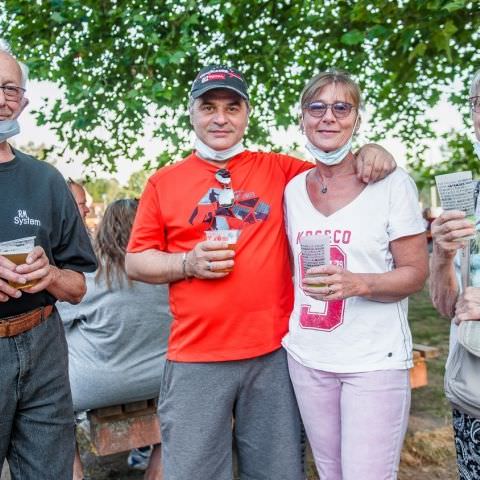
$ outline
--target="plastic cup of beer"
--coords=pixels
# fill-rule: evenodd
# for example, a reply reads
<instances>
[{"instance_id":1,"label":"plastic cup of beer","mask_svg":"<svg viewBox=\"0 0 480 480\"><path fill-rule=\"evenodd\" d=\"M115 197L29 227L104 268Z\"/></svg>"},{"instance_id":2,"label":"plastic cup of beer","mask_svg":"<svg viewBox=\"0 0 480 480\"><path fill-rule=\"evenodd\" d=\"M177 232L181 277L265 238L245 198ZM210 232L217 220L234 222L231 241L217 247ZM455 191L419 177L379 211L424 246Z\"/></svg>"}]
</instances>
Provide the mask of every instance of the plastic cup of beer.
<instances>
[{"instance_id":1,"label":"plastic cup of beer","mask_svg":"<svg viewBox=\"0 0 480 480\"><path fill-rule=\"evenodd\" d=\"M33 250L35 237L28 237L14 240L0 243L0 254L17 265L25 264L28 254ZM25 289L34 286L38 280L32 280L24 284L11 281L8 282L11 287L18 289Z\"/></svg>"},{"instance_id":2,"label":"plastic cup of beer","mask_svg":"<svg viewBox=\"0 0 480 480\"><path fill-rule=\"evenodd\" d=\"M241 230L235 229L231 229L229 230L208 230L205 232L207 240L212 241L216 241L227 242L228 244L227 248L231 250L236 250L237 243L240 236ZM214 271L221 272L230 272L233 270L233 266L229 268L216 270Z\"/></svg>"},{"instance_id":3,"label":"plastic cup of beer","mask_svg":"<svg viewBox=\"0 0 480 480\"><path fill-rule=\"evenodd\" d=\"M311 268L330 264L330 238L328 235L319 234L315 235L305 235L300 238L301 258L301 264L303 271L303 276L307 277L309 276L305 273ZM321 287L325 287L325 283L320 283L316 284L311 284L312 286Z\"/></svg>"}]
</instances>

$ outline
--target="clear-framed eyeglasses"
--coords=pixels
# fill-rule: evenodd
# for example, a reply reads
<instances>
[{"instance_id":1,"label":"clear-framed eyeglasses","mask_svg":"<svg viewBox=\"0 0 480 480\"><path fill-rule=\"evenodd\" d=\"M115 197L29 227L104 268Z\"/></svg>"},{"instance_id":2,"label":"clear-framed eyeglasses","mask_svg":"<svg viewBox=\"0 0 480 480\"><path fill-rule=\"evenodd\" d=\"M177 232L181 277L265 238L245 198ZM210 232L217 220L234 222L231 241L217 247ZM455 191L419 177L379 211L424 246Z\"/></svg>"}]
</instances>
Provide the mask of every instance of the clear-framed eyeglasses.
<instances>
[{"instance_id":1,"label":"clear-framed eyeglasses","mask_svg":"<svg viewBox=\"0 0 480 480\"><path fill-rule=\"evenodd\" d=\"M476 113L480 113L480 96L469 97L469 102L471 111Z\"/></svg>"},{"instance_id":2,"label":"clear-framed eyeglasses","mask_svg":"<svg viewBox=\"0 0 480 480\"><path fill-rule=\"evenodd\" d=\"M352 110L356 109L355 106L347 102L337 102L329 104L323 102L315 101L307 105L304 109L312 116L316 118L322 118L330 108L335 118L340 119L345 118L349 116Z\"/></svg>"},{"instance_id":3,"label":"clear-framed eyeglasses","mask_svg":"<svg viewBox=\"0 0 480 480\"><path fill-rule=\"evenodd\" d=\"M225 207L231 207L234 203L234 191L231 186L231 175L229 170L222 168L215 173L215 177L218 182L222 184L223 188L219 195L218 201L220 206Z\"/></svg>"},{"instance_id":4,"label":"clear-framed eyeglasses","mask_svg":"<svg viewBox=\"0 0 480 480\"><path fill-rule=\"evenodd\" d=\"M17 102L21 100L26 90L24 88L11 85L7 85L5 86L0 86L0 90L2 90L4 95L5 99L9 101L13 101Z\"/></svg>"}]
</instances>

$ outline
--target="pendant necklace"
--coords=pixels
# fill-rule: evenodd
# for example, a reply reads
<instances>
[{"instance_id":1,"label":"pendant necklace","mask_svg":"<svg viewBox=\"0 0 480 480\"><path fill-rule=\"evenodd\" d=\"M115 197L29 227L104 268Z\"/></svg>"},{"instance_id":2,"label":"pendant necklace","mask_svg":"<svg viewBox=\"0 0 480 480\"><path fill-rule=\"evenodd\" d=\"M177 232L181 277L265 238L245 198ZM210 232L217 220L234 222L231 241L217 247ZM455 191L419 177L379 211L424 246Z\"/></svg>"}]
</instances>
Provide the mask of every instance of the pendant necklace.
<instances>
[{"instance_id":1,"label":"pendant necklace","mask_svg":"<svg viewBox=\"0 0 480 480\"><path fill-rule=\"evenodd\" d=\"M327 185L324 180L323 176L319 173L318 174L319 179L321 186L320 191L322 194L326 194L328 190Z\"/></svg>"}]
</instances>

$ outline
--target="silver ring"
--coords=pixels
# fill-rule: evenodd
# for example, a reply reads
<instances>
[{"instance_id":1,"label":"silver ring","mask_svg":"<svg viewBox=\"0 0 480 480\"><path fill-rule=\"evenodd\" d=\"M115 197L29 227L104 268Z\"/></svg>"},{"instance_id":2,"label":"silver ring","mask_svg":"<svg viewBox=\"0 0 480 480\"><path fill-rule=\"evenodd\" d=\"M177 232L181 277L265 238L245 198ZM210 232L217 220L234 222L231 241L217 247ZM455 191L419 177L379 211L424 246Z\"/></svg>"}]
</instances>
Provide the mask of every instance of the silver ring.
<instances>
[{"instance_id":1,"label":"silver ring","mask_svg":"<svg viewBox=\"0 0 480 480\"><path fill-rule=\"evenodd\" d=\"M211 262L207 262L207 266L206 267L208 271L212 271L211 266Z\"/></svg>"},{"instance_id":2,"label":"silver ring","mask_svg":"<svg viewBox=\"0 0 480 480\"><path fill-rule=\"evenodd\" d=\"M334 292L332 288L329 288L327 295L332 295Z\"/></svg>"}]
</instances>

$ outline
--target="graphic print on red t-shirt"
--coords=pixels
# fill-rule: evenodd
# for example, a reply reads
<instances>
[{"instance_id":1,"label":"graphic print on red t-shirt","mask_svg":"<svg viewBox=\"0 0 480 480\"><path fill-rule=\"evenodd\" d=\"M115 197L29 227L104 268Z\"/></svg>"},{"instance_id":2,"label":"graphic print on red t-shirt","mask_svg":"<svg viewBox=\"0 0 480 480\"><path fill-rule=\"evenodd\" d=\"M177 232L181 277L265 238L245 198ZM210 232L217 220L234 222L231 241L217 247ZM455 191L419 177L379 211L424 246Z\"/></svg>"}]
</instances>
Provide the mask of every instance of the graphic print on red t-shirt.
<instances>
[{"instance_id":1,"label":"graphic print on red t-shirt","mask_svg":"<svg viewBox=\"0 0 480 480\"><path fill-rule=\"evenodd\" d=\"M235 191L233 205L229 207L221 206L219 202L219 198L222 188L210 188L198 203L189 219L191 225L205 224L212 230L240 229L246 224L252 224L261 221L265 221L268 217L270 210L270 206L264 202L253 192Z\"/></svg>"}]
</instances>

